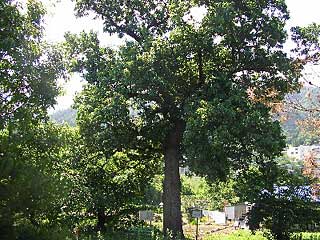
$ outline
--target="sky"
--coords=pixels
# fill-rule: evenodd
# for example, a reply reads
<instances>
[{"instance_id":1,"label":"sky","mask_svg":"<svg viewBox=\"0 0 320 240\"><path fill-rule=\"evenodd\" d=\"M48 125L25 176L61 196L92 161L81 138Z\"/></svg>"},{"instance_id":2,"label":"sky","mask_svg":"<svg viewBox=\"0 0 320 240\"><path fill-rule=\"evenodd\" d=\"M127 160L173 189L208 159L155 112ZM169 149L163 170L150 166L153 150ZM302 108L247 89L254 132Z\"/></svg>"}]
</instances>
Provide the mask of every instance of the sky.
<instances>
[{"instance_id":1,"label":"sky","mask_svg":"<svg viewBox=\"0 0 320 240\"><path fill-rule=\"evenodd\" d=\"M65 32L79 33L84 30L88 31L92 30L97 32L100 40L103 45L116 47L122 44L122 41L116 36L111 36L107 33L103 33L103 24L101 19L94 19L94 15L90 15L84 18L76 18L74 15L74 3L70 0L41 0L49 11L45 18L45 39L53 43L63 41ZM293 26L305 26L314 22L320 23L320 16L319 12L320 6L320 0L286 0L287 5L290 12L291 18L288 22L288 29ZM60 83L64 88L65 95L58 97L56 107L50 110L51 112L57 110L65 109L71 106L73 102L73 98L76 93L81 91L83 83L80 76L75 75L67 83L60 79Z\"/></svg>"}]
</instances>

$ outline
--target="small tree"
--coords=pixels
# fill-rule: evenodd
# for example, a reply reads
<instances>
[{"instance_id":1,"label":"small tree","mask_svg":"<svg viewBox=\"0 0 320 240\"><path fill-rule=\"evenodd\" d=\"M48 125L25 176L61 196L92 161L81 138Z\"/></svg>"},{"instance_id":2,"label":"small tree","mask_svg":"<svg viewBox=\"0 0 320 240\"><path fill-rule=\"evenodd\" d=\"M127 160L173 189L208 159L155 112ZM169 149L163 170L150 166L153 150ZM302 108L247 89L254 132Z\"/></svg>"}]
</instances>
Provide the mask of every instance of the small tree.
<instances>
[{"instance_id":1,"label":"small tree","mask_svg":"<svg viewBox=\"0 0 320 240\"><path fill-rule=\"evenodd\" d=\"M92 146L90 141L85 142L85 138L79 134L78 129L74 129L75 136L71 155L70 176L73 187L69 196L69 203L64 211L71 217L74 224L79 225L88 224L89 220L93 220L95 226L95 230L102 231L110 230L123 229L138 222L136 217L139 210L145 207L144 200L146 188L153 177L160 169L159 161L156 156L151 154L142 156L138 151L128 149L121 151L116 151L110 156L95 146ZM142 163L140 158L145 159ZM92 226L84 226L89 228Z\"/></svg>"}]
</instances>

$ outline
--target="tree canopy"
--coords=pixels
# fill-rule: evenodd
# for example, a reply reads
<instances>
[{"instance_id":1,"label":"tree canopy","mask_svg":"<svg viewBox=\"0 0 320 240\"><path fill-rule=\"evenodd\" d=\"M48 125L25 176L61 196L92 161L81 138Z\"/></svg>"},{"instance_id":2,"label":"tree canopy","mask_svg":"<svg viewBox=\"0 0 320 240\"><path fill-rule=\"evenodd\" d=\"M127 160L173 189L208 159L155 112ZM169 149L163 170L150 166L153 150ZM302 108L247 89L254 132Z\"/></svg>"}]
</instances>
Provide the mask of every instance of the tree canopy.
<instances>
[{"instance_id":1,"label":"tree canopy","mask_svg":"<svg viewBox=\"0 0 320 240\"><path fill-rule=\"evenodd\" d=\"M54 105L58 90L56 82L63 71L62 56L52 47L46 45L42 38L43 34L43 16L45 11L41 3L35 0L29 0L24 8L20 1L6 0L0 2L0 13L2 17L0 24L0 117L0 128L6 126L8 122L13 119L17 120L36 119L43 117L49 107Z\"/></svg>"},{"instance_id":2,"label":"tree canopy","mask_svg":"<svg viewBox=\"0 0 320 240\"><path fill-rule=\"evenodd\" d=\"M229 1L222 0L216 1L120 1L77 0L76 5L77 14L83 16L91 10L104 20L104 31L127 37L126 44L118 49L101 47L95 34L83 34L79 37L67 35L68 48L73 57L72 70L81 72L89 84L82 94L78 107L80 130L98 146L102 146L111 153L116 150L129 148L156 151L163 154L165 163L164 194L164 230L182 232L180 205L180 181L178 171L179 164L185 162L190 166L192 171L213 180L226 176L230 168L244 168L252 161L261 161L279 154L284 146L284 141L278 123L272 120L269 113L273 102L281 101L286 93L297 87L301 66L283 52L282 48L287 36L284 26L289 15L284 1L263 0ZM204 9L203 20L195 19L191 12Z\"/></svg>"}]
</instances>

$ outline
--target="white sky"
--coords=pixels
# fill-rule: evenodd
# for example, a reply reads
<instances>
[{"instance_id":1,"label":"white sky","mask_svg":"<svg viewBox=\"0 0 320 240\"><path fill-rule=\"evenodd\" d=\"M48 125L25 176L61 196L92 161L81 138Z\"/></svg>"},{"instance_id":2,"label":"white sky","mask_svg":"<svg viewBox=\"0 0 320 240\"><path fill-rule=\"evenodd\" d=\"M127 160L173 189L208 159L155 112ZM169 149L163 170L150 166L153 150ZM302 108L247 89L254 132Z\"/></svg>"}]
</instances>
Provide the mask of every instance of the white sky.
<instances>
[{"instance_id":1,"label":"white sky","mask_svg":"<svg viewBox=\"0 0 320 240\"><path fill-rule=\"evenodd\" d=\"M70 0L42 0L48 10L48 13L45 19L46 23L45 31L46 39L51 42L58 42L63 40L64 33L68 31L74 33L78 33L83 30L88 31L93 30L97 32L100 40L103 45L114 46L120 45L123 42L115 36L110 36L102 31L103 28L102 21L97 19L93 21L93 16L82 18L76 18L73 13L74 3ZM288 23L288 28L298 25L300 26L304 26L314 22L320 23L320 16L319 12L320 6L320 0L286 0L291 16L291 18ZM69 108L73 101L73 97L75 93L81 91L82 85L81 80L79 76L75 76L71 80L64 84L66 94L57 98L58 103L55 108L55 110Z\"/></svg>"}]
</instances>

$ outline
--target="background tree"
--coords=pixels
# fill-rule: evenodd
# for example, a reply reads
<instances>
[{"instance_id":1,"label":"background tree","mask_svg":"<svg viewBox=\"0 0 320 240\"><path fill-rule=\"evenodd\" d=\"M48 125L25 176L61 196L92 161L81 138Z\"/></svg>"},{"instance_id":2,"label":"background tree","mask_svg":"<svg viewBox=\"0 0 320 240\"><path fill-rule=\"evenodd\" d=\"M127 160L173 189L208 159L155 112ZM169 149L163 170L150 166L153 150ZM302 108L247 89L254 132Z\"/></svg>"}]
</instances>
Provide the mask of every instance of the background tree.
<instances>
[{"instance_id":1,"label":"background tree","mask_svg":"<svg viewBox=\"0 0 320 240\"><path fill-rule=\"evenodd\" d=\"M92 227L99 231L125 229L138 222L137 215L138 210L145 209L145 204L144 199L146 189L152 178L160 168L158 159L146 158L144 163L140 162L140 152L129 149L125 149L121 152L116 150L112 155L108 155L100 146L93 146L91 142L86 140L86 136L79 135L78 129L74 129L76 136L74 140L72 154L72 159L70 167L72 184L72 189L69 195L69 203L64 210L71 219L74 224L89 229Z\"/></svg>"},{"instance_id":2,"label":"background tree","mask_svg":"<svg viewBox=\"0 0 320 240\"><path fill-rule=\"evenodd\" d=\"M1 170L0 181L0 237L4 239L12 239L22 237L33 239L45 239L60 238L55 234L67 233L62 220L62 209L66 202L68 192L71 185L66 173L68 155L70 142L69 132L66 128L62 128L49 124L35 125L31 123L22 127L15 127L15 129L5 129L0 131L0 166Z\"/></svg>"},{"instance_id":3,"label":"background tree","mask_svg":"<svg viewBox=\"0 0 320 240\"><path fill-rule=\"evenodd\" d=\"M2 128L12 119L24 121L43 117L49 107L54 105L58 90L56 82L63 69L62 59L58 51L43 42L42 38L43 32L43 16L45 11L41 3L35 0L28 1L23 12L22 5L19 1L5 0L0 2L0 13L3 17L0 23L0 101L0 127Z\"/></svg>"},{"instance_id":4,"label":"background tree","mask_svg":"<svg viewBox=\"0 0 320 240\"><path fill-rule=\"evenodd\" d=\"M0 173L0 231L2 239L13 239L20 236L36 239L39 235L43 235L42 239L49 238L54 234L48 234L48 228L41 228L51 226L57 221L64 193L64 179L60 174L60 156L64 151L61 145L64 139L58 129L51 125L45 125L47 108L53 106L58 90L56 83L57 78L62 75L64 68L62 58L56 48L45 44L42 39L44 9L41 3L35 0L24 2L5 0L0 2L0 12L1 16L0 27Z\"/></svg>"},{"instance_id":5,"label":"background tree","mask_svg":"<svg viewBox=\"0 0 320 240\"><path fill-rule=\"evenodd\" d=\"M279 154L284 145L279 125L270 118L271 102L280 101L284 95L296 86L301 66L288 57L282 50L282 46L286 39L285 22L289 17L284 1L263 0L227 1L165 1L131 2L79 0L75 2L77 12L80 16L92 11L104 20L104 30L110 33L117 33L120 37L126 35L128 40L125 45L116 50L99 46L99 42L94 34L82 35L79 39L67 35L68 47L74 58L72 70L81 72L89 85L82 95L83 99L89 99L78 107L80 119L86 117L85 121L80 121L80 128L96 146L102 145L107 152L116 149L143 149L143 151L156 151L163 154L165 164L164 173L164 229L182 234L179 164L186 161L193 172L213 180L226 177L230 168L243 168L251 161L261 161ZM203 9L205 13L202 21L194 18L191 13L198 8Z\"/></svg>"},{"instance_id":6,"label":"background tree","mask_svg":"<svg viewBox=\"0 0 320 240\"><path fill-rule=\"evenodd\" d=\"M304 92L303 99L295 99L289 98L287 102L287 109L295 111L306 116L302 119L298 119L298 124L302 130L307 133L311 136L316 139L316 142L319 142L318 138L319 134L319 128L320 124L319 117L320 110L319 97L319 88L320 86L318 82L319 76L320 44L320 24L313 23L308 26L304 27L296 27L292 29L293 33L292 39L298 44L294 52L299 55L300 60L299 61L305 64L307 64L305 73L303 77L303 84L309 86L307 91L301 91Z\"/></svg>"}]
</instances>

